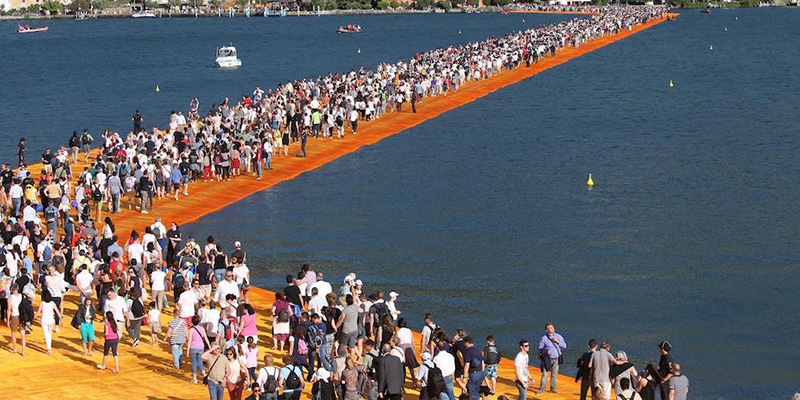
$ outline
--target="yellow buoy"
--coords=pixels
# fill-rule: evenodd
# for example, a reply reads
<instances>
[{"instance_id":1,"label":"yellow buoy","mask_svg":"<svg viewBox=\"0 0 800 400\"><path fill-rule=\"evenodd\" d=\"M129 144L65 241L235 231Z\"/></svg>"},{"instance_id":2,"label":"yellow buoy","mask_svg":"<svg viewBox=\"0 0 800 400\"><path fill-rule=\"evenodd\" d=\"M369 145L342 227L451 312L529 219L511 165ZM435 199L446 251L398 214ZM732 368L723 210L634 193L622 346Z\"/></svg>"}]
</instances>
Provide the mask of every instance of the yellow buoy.
<instances>
[{"instance_id":1,"label":"yellow buoy","mask_svg":"<svg viewBox=\"0 0 800 400\"><path fill-rule=\"evenodd\" d=\"M592 177L592 174L590 173L587 181L587 185L591 187L591 186L595 185L594 184Z\"/></svg>"},{"instance_id":2,"label":"yellow buoy","mask_svg":"<svg viewBox=\"0 0 800 400\"><path fill-rule=\"evenodd\" d=\"M674 87L673 81L671 79L669 82L669 86L670 88Z\"/></svg>"},{"instance_id":3,"label":"yellow buoy","mask_svg":"<svg viewBox=\"0 0 800 400\"><path fill-rule=\"evenodd\" d=\"M361 49L359 48L357 52L358 52L359 55L361 53Z\"/></svg>"},{"instance_id":4,"label":"yellow buoy","mask_svg":"<svg viewBox=\"0 0 800 400\"><path fill-rule=\"evenodd\" d=\"M155 89L156 92L160 92L160 89L158 85L157 85Z\"/></svg>"},{"instance_id":5,"label":"yellow buoy","mask_svg":"<svg viewBox=\"0 0 800 400\"><path fill-rule=\"evenodd\" d=\"M711 44L709 49L712 51L713 51L713 44L712 46Z\"/></svg>"}]
</instances>

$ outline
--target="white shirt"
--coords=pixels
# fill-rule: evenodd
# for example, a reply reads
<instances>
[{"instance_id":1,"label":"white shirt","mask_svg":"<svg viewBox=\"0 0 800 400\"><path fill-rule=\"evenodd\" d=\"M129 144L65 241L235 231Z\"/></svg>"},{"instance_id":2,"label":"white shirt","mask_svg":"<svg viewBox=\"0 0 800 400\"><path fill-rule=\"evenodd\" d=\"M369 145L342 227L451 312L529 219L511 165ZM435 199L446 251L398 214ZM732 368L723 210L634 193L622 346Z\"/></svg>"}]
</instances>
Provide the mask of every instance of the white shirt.
<instances>
[{"instance_id":1,"label":"white shirt","mask_svg":"<svg viewBox=\"0 0 800 400\"><path fill-rule=\"evenodd\" d=\"M9 194L11 198L21 198L24 196L24 192L21 186L17 184L15 184L11 186L9 190Z\"/></svg>"},{"instance_id":2,"label":"white shirt","mask_svg":"<svg viewBox=\"0 0 800 400\"><path fill-rule=\"evenodd\" d=\"M514 361L515 367L515 371L518 375L524 379L521 383L528 383L529 370L528 372L529 357L527 353L519 352L516 356Z\"/></svg>"},{"instance_id":3,"label":"white shirt","mask_svg":"<svg viewBox=\"0 0 800 400\"><path fill-rule=\"evenodd\" d=\"M440 351L433 359L434 364L442 371L442 376L450 376L454 374L455 370L455 364L454 357L448 352L444 351Z\"/></svg>"},{"instance_id":4,"label":"white shirt","mask_svg":"<svg viewBox=\"0 0 800 400\"><path fill-rule=\"evenodd\" d=\"M240 264L233 268L233 271L235 278L236 283L239 285L243 284L244 279L248 277L249 273L249 268L244 264Z\"/></svg>"},{"instance_id":5,"label":"white shirt","mask_svg":"<svg viewBox=\"0 0 800 400\"><path fill-rule=\"evenodd\" d=\"M195 316L195 306L198 302L197 296L191 289L182 293L179 298L178 302L180 306L180 318L189 318Z\"/></svg>"},{"instance_id":6,"label":"white shirt","mask_svg":"<svg viewBox=\"0 0 800 400\"><path fill-rule=\"evenodd\" d=\"M26 206L23 210L23 222L32 222L35 220L36 216L36 210L31 206Z\"/></svg>"},{"instance_id":7,"label":"white shirt","mask_svg":"<svg viewBox=\"0 0 800 400\"><path fill-rule=\"evenodd\" d=\"M229 294L234 294L238 299L239 295L239 290L237 285L235 281L224 280L218 284L217 290L215 294L214 300L220 304L221 309L227 308L229 305L226 300L226 296Z\"/></svg>"},{"instance_id":8,"label":"white shirt","mask_svg":"<svg viewBox=\"0 0 800 400\"><path fill-rule=\"evenodd\" d=\"M157 249L159 247L156 239L157 239L155 235L150 233L147 233L143 236L142 241L142 247L147 249L147 245L150 243L154 243L154 245Z\"/></svg>"},{"instance_id":9,"label":"white shirt","mask_svg":"<svg viewBox=\"0 0 800 400\"><path fill-rule=\"evenodd\" d=\"M152 308L148 313L148 320L151 324L157 321L160 325L160 311L156 308Z\"/></svg>"},{"instance_id":10,"label":"white shirt","mask_svg":"<svg viewBox=\"0 0 800 400\"><path fill-rule=\"evenodd\" d=\"M408 328L400 328L397 333L396 335L400 341L400 344L413 344L413 337L410 329Z\"/></svg>"},{"instance_id":11,"label":"white shirt","mask_svg":"<svg viewBox=\"0 0 800 400\"><path fill-rule=\"evenodd\" d=\"M155 235L158 239L162 239L166 237L166 232L167 230L163 223L159 222L155 222L155 223L151 225L151 230L154 231L157 229L159 230L159 235ZM169 176L169 174L166 175Z\"/></svg>"},{"instance_id":12,"label":"white shirt","mask_svg":"<svg viewBox=\"0 0 800 400\"><path fill-rule=\"evenodd\" d=\"M386 301L386 304L394 321L397 321L398 317L398 314L396 314L397 309L396 308L394 301L388 300L390 301Z\"/></svg>"},{"instance_id":13,"label":"white shirt","mask_svg":"<svg viewBox=\"0 0 800 400\"><path fill-rule=\"evenodd\" d=\"M93 275L87 270L82 270L76 277L76 286L80 289L82 289L87 292L87 293L91 291L92 287L93 279Z\"/></svg>"},{"instance_id":14,"label":"white shirt","mask_svg":"<svg viewBox=\"0 0 800 400\"><path fill-rule=\"evenodd\" d=\"M317 295L310 299L308 307L311 314L315 313L320 314L323 307L327 306L326 300L323 296Z\"/></svg>"},{"instance_id":15,"label":"white shirt","mask_svg":"<svg viewBox=\"0 0 800 400\"><path fill-rule=\"evenodd\" d=\"M63 289L66 285L66 283L63 279L63 276L55 275L53 276L48 276L45 278L45 282L47 289L53 297L62 297L63 293Z\"/></svg>"},{"instance_id":16,"label":"white shirt","mask_svg":"<svg viewBox=\"0 0 800 400\"><path fill-rule=\"evenodd\" d=\"M24 253L26 252L29 246L29 241L26 235L17 235L12 238L12 245L16 244L19 245L21 251Z\"/></svg>"},{"instance_id":17,"label":"white shirt","mask_svg":"<svg viewBox=\"0 0 800 400\"><path fill-rule=\"evenodd\" d=\"M20 313L19 312L19 306L22 300L22 296L21 292L16 294L12 294L9 298L11 310L11 316L14 317L19 317Z\"/></svg>"},{"instance_id":18,"label":"white shirt","mask_svg":"<svg viewBox=\"0 0 800 400\"><path fill-rule=\"evenodd\" d=\"M104 313L111 311L116 321L121 322L125 320L125 314L128 310L127 305L122 297L117 296L114 300L109 299L105 302Z\"/></svg>"},{"instance_id":19,"label":"white shirt","mask_svg":"<svg viewBox=\"0 0 800 400\"><path fill-rule=\"evenodd\" d=\"M324 299L326 295L332 292L332 289L331 284L323 280L319 280L313 284L309 290L309 293L314 288L316 287L318 291L318 296Z\"/></svg>"},{"instance_id":20,"label":"white shirt","mask_svg":"<svg viewBox=\"0 0 800 400\"><path fill-rule=\"evenodd\" d=\"M127 250L128 254L128 260L135 259L141 266L143 261L142 256L144 252L144 248L141 243L136 242L129 245Z\"/></svg>"},{"instance_id":21,"label":"white shirt","mask_svg":"<svg viewBox=\"0 0 800 400\"><path fill-rule=\"evenodd\" d=\"M206 326L206 332L208 336L216 336L218 332L218 328L220 317L220 310L203 308L202 311L202 321Z\"/></svg>"},{"instance_id":22,"label":"white shirt","mask_svg":"<svg viewBox=\"0 0 800 400\"><path fill-rule=\"evenodd\" d=\"M159 269L155 269L151 274L151 291L164 291L165 287L166 273Z\"/></svg>"}]
</instances>

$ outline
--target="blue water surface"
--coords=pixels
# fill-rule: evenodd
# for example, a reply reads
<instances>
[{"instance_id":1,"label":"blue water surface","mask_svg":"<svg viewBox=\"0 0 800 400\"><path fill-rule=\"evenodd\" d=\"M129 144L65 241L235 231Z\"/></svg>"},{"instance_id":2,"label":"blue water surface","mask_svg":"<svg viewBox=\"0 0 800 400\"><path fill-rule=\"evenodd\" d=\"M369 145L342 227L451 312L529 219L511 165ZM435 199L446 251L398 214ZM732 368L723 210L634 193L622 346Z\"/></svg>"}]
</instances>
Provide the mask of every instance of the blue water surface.
<instances>
[{"instance_id":1,"label":"blue water surface","mask_svg":"<svg viewBox=\"0 0 800 400\"><path fill-rule=\"evenodd\" d=\"M183 228L199 237L212 233L222 242L244 241L255 284L275 289L305 261L337 282L354 270L370 290L400 291L399 307L417 329L425 312L433 312L447 329L464 328L479 339L493 333L508 357L521 337L538 342L544 323L552 321L570 346L565 355L570 368L590 338L612 341L613 350L626 350L638 368L657 360L657 342L669 340L691 383L693 399L787 399L798 389L798 274L799 112L800 9L762 9L683 13L677 21L662 24L499 91L222 210ZM0 113L2 135L31 134L40 144L81 127L127 129L129 110L139 107L150 120L166 120L169 108L186 104L189 96L200 95L204 106L226 94L233 96L262 84L407 57L426 48L497 34L557 17L484 15L353 17L368 33L339 38L328 33L345 19L102 21L52 23L47 37L0 39L11 57L2 70L42 62L36 72L10 74ZM208 68L216 44L231 40L239 46L246 67L232 73ZM48 58L19 61L46 46ZM590 191L584 183L591 172L596 186ZM2 156L12 157L12 145L3 147ZM58 25L73 33L59 38ZM55 83L39 68L60 77ZM154 94L155 83L165 90Z\"/></svg>"}]
</instances>

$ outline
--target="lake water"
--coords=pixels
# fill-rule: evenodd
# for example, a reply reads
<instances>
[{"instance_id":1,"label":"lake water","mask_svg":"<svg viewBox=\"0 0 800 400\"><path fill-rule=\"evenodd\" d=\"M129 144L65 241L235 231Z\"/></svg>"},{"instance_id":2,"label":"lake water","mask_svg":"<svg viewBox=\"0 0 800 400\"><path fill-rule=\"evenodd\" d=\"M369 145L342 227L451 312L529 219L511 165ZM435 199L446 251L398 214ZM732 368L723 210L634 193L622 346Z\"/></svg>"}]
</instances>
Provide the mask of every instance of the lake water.
<instances>
[{"instance_id":1,"label":"lake water","mask_svg":"<svg viewBox=\"0 0 800 400\"><path fill-rule=\"evenodd\" d=\"M280 288L283 276L307 261L337 282L352 270L372 289L400 291L399 307L418 329L424 312L433 312L447 329L464 328L479 339L493 333L508 356L520 338L539 341L544 323L553 321L570 346L565 355L571 367L590 338L611 340L614 350L624 349L639 368L658 359L657 342L669 340L692 385L692 398L787 399L799 388L798 351L798 243L800 87L800 10L794 9L715 11L708 16L692 12L533 77L247 199L184 228L200 237L212 233L224 243L244 241L257 286ZM234 95L289 79L407 57L420 50L564 18L484 14L294 19L53 22L47 35L24 38L5 34L0 43L9 55L1 68L5 82L0 111L0 129L9 142L1 156L12 158L17 135L29 135L31 152L82 127L128 129L128 117L138 106L148 122L167 120L169 108L186 108L190 96L200 95L202 111L224 95ZM230 41L238 45L245 67L230 73L209 68L216 45ZM335 36L332 29L350 20L365 27L364 35ZM595 188L589 192L584 181L592 172Z\"/></svg>"}]
</instances>

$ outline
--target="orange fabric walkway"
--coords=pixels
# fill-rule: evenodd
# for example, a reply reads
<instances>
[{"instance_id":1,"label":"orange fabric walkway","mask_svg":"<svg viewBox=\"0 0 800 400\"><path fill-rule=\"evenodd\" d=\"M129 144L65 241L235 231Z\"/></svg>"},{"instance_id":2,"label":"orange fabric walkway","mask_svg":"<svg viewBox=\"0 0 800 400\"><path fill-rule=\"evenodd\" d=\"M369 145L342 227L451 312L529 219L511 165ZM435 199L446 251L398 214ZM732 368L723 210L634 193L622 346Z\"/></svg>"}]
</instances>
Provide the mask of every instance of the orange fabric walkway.
<instances>
[{"instance_id":1,"label":"orange fabric walkway","mask_svg":"<svg viewBox=\"0 0 800 400\"><path fill-rule=\"evenodd\" d=\"M189 384L190 370L187 363L181 371L172 370L170 350L164 343L154 349L144 339L139 348L132 349L126 336L120 344L122 372L118 375L94 369L102 357L101 325L96 324L98 338L95 354L88 358L81 355L79 333L68 324L77 307L77 297L71 291L66 298L65 313L68 317L60 333L53 335L53 356L45 355L43 337L38 320L34 324L34 332L30 336L26 357L0 350L0 385L16 397L28 399L95 399L121 398L132 399L208 399L205 386ZM360 124L359 135L349 135L344 139L310 139L307 148L309 158L273 157L274 170L266 171L262 181L249 176L236 178L224 183L199 183L190 185L188 198L183 196L176 202L170 198L155 201L155 210L148 215L129 210L124 205L122 213L113 217L122 244L132 229L142 230L159 215L167 225L170 221L185 224L274 185L326 164L363 146L372 144L495 91L664 21L660 19L618 34L593 41L578 48L567 48L531 67L505 71L490 79L464 85L458 93L426 99L418 107L418 113L412 114L408 107L401 113L385 114L380 120ZM271 292L255 288L249 294L259 316L259 330L261 337L266 338L271 331L271 325L263 319L274 298ZM512 361L504 359L500 367L497 392L516 399ZM529 398L558 399L574 399L578 397L578 387L570 377L559 376L560 395L548 394L538 397L529 392ZM3 345L7 346L10 336L9 330L3 327L0 331ZM37 177L41 165L33 165L28 168ZM73 166L76 177L85 164ZM149 329L143 327L142 338L148 337ZM162 316L162 325L166 326L169 316ZM294 144L289 154L293 154L299 148ZM538 382L538 369L531 372ZM260 358L266 349L262 340ZM409 398L417 398L412 390ZM38 295L33 308L38 306Z\"/></svg>"}]
</instances>

